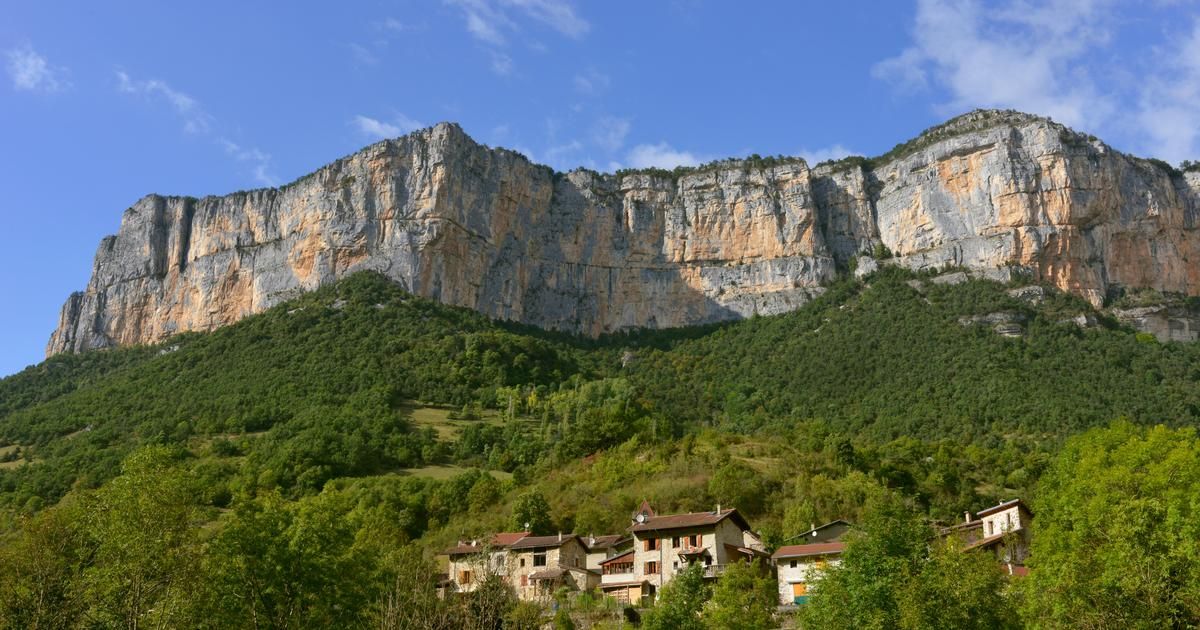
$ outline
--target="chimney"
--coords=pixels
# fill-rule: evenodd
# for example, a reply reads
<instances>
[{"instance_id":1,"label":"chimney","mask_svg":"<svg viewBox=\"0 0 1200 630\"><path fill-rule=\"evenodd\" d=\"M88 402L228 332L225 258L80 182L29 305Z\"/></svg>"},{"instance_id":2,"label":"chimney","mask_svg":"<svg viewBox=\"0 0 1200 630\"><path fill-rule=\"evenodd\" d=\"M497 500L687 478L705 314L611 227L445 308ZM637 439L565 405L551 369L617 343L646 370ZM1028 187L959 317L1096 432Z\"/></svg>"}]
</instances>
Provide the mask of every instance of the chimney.
<instances>
[{"instance_id":1,"label":"chimney","mask_svg":"<svg viewBox=\"0 0 1200 630\"><path fill-rule=\"evenodd\" d=\"M716 514L719 515L721 514L721 505L719 502L716 507Z\"/></svg>"},{"instance_id":2,"label":"chimney","mask_svg":"<svg viewBox=\"0 0 1200 630\"><path fill-rule=\"evenodd\" d=\"M562 532L558 532L558 542L561 543L563 539Z\"/></svg>"},{"instance_id":3,"label":"chimney","mask_svg":"<svg viewBox=\"0 0 1200 630\"><path fill-rule=\"evenodd\" d=\"M971 514L969 511L965 511L964 514L964 523L970 523L972 519L971 518Z\"/></svg>"}]
</instances>

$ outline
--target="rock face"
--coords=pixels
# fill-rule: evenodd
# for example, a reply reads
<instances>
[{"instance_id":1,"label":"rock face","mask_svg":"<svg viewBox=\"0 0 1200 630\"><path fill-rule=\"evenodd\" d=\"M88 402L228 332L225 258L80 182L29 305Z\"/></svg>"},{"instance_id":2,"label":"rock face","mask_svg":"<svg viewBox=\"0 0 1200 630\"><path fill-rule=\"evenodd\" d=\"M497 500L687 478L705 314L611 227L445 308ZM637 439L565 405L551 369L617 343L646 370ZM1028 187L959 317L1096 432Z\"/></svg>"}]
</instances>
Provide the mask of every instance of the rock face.
<instances>
[{"instance_id":1,"label":"rock face","mask_svg":"<svg viewBox=\"0 0 1200 630\"><path fill-rule=\"evenodd\" d=\"M212 330L357 270L377 270L419 295L532 325L593 335L637 327L671 327L783 312L801 306L856 257L883 244L900 264L916 268L955 265L1002 277L1014 268L1099 303L1114 289L1137 286L1194 295L1200 288L1200 241L1200 173L1173 174L1145 160L1131 158L1044 119L1008 112L981 111L957 118L876 161L850 160L811 168L801 160L729 160L679 173L556 173L513 152L479 145L450 123L370 146L284 187L199 199L150 195L125 212L118 235L103 238L86 291L69 296L47 349L48 354L154 341L187 330Z\"/></svg>"}]
</instances>

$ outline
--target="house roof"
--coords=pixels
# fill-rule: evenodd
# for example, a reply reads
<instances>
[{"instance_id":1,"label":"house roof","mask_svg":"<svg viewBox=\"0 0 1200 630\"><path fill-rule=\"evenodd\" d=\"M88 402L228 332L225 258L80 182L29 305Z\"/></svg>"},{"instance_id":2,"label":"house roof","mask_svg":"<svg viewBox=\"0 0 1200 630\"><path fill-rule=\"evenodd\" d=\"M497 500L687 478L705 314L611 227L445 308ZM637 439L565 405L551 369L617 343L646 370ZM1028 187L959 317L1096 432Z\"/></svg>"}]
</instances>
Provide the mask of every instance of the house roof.
<instances>
[{"instance_id":1,"label":"house roof","mask_svg":"<svg viewBox=\"0 0 1200 630\"><path fill-rule=\"evenodd\" d=\"M617 534L615 535L610 535L592 536L584 540L585 543L591 543L586 545L589 550L606 549L613 547L628 537Z\"/></svg>"},{"instance_id":2,"label":"house roof","mask_svg":"<svg viewBox=\"0 0 1200 630\"><path fill-rule=\"evenodd\" d=\"M561 546L571 540L578 540L577 535L563 535L540 536L527 536L510 545L508 549L517 550L539 548L556 548Z\"/></svg>"},{"instance_id":3,"label":"house roof","mask_svg":"<svg viewBox=\"0 0 1200 630\"><path fill-rule=\"evenodd\" d=\"M634 552L632 549L625 552L611 557L604 560L598 564L602 566L610 563L614 563L626 559L624 562L632 562Z\"/></svg>"},{"instance_id":4,"label":"house roof","mask_svg":"<svg viewBox=\"0 0 1200 630\"><path fill-rule=\"evenodd\" d=\"M834 554L840 554L845 550L846 544L842 542L828 542L826 543L820 543L801 545L792 545L781 547L771 556L773 559L814 556Z\"/></svg>"},{"instance_id":5,"label":"house roof","mask_svg":"<svg viewBox=\"0 0 1200 630\"><path fill-rule=\"evenodd\" d=\"M843 525L847 527L851 525L849 522L842 519L837 519L821 525L786 539L790 541L812 536L816 533L828 528L838 525Z\"/></svg>"},{"instance_id":6,"label":"house roof","mask_svg":"<svg viewBox=\"0 0 1200 630\"><path fill-rule=\"evenodd\" d=\"M1007 531L974 541L962 549L965 551L976 549L989 547L999 543L1009 534L1020 531L1020 527L1012 530Z\"/></svg>"},{"instance_id":7,"label":"house roof","mask_svg":"<svg viewBox=\"0 0 1200 630\"><path fill-rule=\"evenodd\" d=\"M630 528L630 532L640 532L701 527L714 525L728 518L734 519L744 531L751 529L747 522L735 508L719 511L659 516L650 516L643 522L633 524Z\"/></svg>"},{"instance_id":8,"label":"house roof","mask_svg":"<svg viewBox=\"0 0 1200 630\"><path fill-rule=\"evenodd\" d=\"M511 532L495 534L492 538L491 542L493 546L509 546L525 537L529 536L530 532L526 531L521 532Z\"/></svg>"},{"instance_id":9,"label":"house roof","mask_svg":"<svg viewBox=\"0 0 1200 630\"><path fill-rule=\"evenodd\" d=\"M532 580L551 580L560 578L564 575L565 571L562 567L550 567L532 573L528 576Z\"/></svg>"},{"instance_id":10,"label":"house roof","mask_svg":"<svg viewBox=\"0 0 1200 630\"><path fill-rule=\"evenodd\" d=\"M1019 506L1029 512L1028 506L1019 498L1004 502L1003 502L995 506L982 510L977 513L977 516L981 518L1002 511L1009 509L1013 507Z\"/></svg>"},{"instance_id":11,"label":"house roof","mask_svg":"<svg viewBox=\"0 0 1200 630\"><path fill-rule=\"evenodd\" d=\"M503 549L524 538L528 537L529 532L507 532L494 534L487 544L482 544L478 541L462 542L455 546L447 549L441 553L448 555L463 555L480 553L489 549L498 550Z\"/></svg>"}]
</instances>

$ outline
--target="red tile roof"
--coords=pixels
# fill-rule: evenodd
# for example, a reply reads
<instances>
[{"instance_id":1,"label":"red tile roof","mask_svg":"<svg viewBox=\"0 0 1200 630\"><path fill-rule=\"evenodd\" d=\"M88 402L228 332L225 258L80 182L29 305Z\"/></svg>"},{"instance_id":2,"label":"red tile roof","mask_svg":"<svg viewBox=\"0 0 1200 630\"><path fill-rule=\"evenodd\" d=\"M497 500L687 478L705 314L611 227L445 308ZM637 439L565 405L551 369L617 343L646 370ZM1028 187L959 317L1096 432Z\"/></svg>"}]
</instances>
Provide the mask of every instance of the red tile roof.
<instances>
[{"instance_id":1,"label":"red tile roof","mask_svg":"<svg viewBox=\"0 0 1200 630\"><path fill-rule=\"evenodd\" d=\"M491 542L493 546L509 546L525 537L529 536L530 532L525 531L522 532L498 533L493 536Z\"/></svg>"},{"instance_id":2,"label":"red tile roof","mask_svg":"<svg viewBox=\"0 0 1200 630\"><path fill-rule=\"evenodd\" d=\"M729 509L718 512L707 512L660 516L652 516L640 523L636 523L630 527L630 531L639 532L701 527L714 525L727 518L734 518L743 530L750 529L748 524L736 509Z\"/></svg>"},{"instance_id":3,"label":"red tile roof","mask_svg":"<svg viewBox=\"0 0 1200 630\"><path fill-rule=\"evenodd\" d=\"M842 542L830 542L801 545L792 545L781 547L771 556L773 559L824 555L839 554L845 551L846 544Z\"/></svg>"},{"instance_id":4,"label":"red tile roof","mask_svg":"<svg viewBox=\"0 0 1200 630\"><path fill-rule=\"evenodd\" d=\"M462 555L480 553L490 548L497 550L506 548L518 541L528 537L529 532L509 532L495 534L486 545L480 544L476 541L469 543L463 543L445 550L441 553L448 555Z\"/></svg>"}]
</instances>

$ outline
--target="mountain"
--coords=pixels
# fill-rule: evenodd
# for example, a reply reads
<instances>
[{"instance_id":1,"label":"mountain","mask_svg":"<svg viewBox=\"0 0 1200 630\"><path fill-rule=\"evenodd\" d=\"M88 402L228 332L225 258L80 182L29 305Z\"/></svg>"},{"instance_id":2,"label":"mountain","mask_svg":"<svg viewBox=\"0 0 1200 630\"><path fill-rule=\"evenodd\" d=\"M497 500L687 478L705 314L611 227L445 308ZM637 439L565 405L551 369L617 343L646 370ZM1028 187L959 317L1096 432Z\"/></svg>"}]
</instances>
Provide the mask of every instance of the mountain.
<instances>
[{"instance_id":1,"label":"mountain","mask_svg":"<svg viewBox=\"0 0 1200 630\"><path fill-rule=\"evenodd\" d=\"M368 147L285 186L199 199L149 195L126 210L118 234L102 240L87 289L67 298L46 354L159 341L181 331L210 331L361 270L376 270L414 294L502 319L592 336L629 329L680 327L790 311L812 299L864 252L880 253L913 270L957 265L1000 280L1019 275L1069 291L1097 305L1132 288L1192 295L1200 294L1199 172L1181 173L1159 162L1134 158L1044 118L990 109L958 117L875 159L853 158L810 167L799 158L725 160L695 168L597 173L585 169L560 174L511 151L480 146L454 124L443 124ZM1171 329L1161 316L1153 325Z\"/></svg>"},{"instance_id":2,"label":"mountain","mask_svg":"<svg viewBox=\"0 0 1200 630\"><path fill-rule=\"evenodd\" d=\"M441 466L476 466L529 475L632 441L633 446L676 444L685 436L714 430L729 435L769 437L823 451L843 438L859 449L901 441L901 448L995 448L1018 460L1042 454L1067 435L1123 416L1139 423L1193 426L1200 421L1200 344L1163 343L1123 327L1078 297L1049 288L884 267L864 277L842 276L819 297L787 314L670 331L640 331L591 339L491 320L473 311L414 296L378 272L360 272L213 332L180 334L160 344L56 356L0 382L0 507L54 502L72 487L92 487L118 473L120 459L140 444L174 444L219 461L203 473L220 489L277 488L294 496L317 491L330 480ZM1024 462L982 466L934 510L950 516L984 502L974 488L996 487L995 501L1033 481L1005 481ZM908 452L902 460L922 467L923 458ZM465 420L446 423L450 408Z\"/></svg>"}]
</instances>

